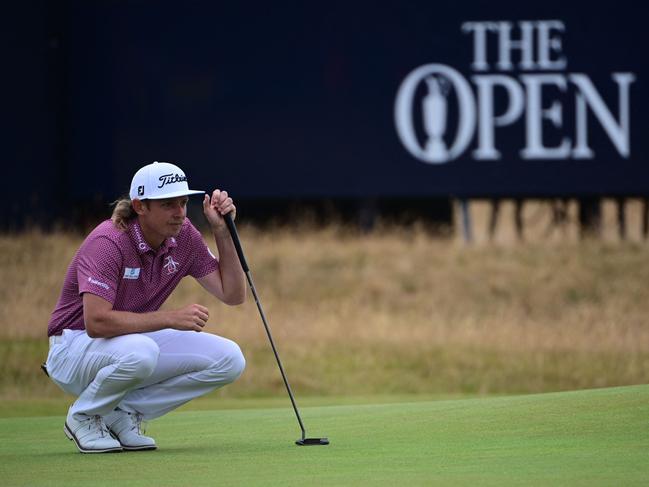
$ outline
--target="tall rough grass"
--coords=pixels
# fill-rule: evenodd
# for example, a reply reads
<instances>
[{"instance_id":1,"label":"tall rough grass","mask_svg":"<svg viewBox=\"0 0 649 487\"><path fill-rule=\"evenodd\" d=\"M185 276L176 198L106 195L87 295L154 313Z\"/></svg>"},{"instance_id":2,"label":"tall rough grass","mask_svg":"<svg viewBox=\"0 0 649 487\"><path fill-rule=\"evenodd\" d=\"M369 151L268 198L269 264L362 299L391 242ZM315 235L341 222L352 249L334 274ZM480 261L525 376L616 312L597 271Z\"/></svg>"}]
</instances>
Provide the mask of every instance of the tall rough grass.
<instances>
[{"instance_id":1,"label":"tall rough grass","mask_svg":"<svg viewBox=\"0 0 649 487\"><path fill-rule=\"evenodd\" d=\"M578 241L574 227L549 233L537 228L538 235L524 244L513 241L503 223L495 243L486 243L485 235L478 235L476 246L466 246L457 238L438 239L418 225L408 228L381 226L369 236L336 225L323 229L297 227L264 232L241 223L242 241L276 342L294 388L302 394L435 393L489 393L536 392L648 382L649 372L649 245L638 240L620 243L610 229L603 240ZM0 237L0 366L0 397L59 394L38 369L38 362L46 355L46 323L57 298L66 268L82 239L83 235L30 233ZM230 397L281 394L283 386L252 298L240 307L227 307L210 298L192 279L185 279L164 306L168 309L196 301L211 308L208 330L237 340L248 358L248 369L239 381L221 392Z\"/></svg>"}]
</instances>

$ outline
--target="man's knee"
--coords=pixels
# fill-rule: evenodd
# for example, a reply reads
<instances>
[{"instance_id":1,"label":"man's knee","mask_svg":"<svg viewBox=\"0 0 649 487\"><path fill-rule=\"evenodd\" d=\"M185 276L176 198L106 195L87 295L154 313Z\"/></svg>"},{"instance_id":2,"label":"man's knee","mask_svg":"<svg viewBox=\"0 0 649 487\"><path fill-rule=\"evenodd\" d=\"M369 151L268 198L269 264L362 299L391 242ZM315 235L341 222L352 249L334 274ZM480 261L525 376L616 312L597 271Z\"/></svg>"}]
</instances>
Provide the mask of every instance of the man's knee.
<instances>
[{"instance_id":1,"label":"man's knee","mask_svg":"<svg viewBox=\"0 0 649 487\"><path fill-rule=\"evenodd\" d=\"M149 377L153 372L157 364L158 358L160 351L158 345L151 339L147 337L134 335L130 338L129 351L120 357L119 368L125 375L134 379L143 380Z\"/></svg>"},{"instance_id":2,"label":"man's knee","mask_svg":"<svg viewBox=\"0 0 649 487\"><path fill-rule=\"evenodd\" d=\"M245 358L238 345L235 343L229 355L229 367L226 376L227 382L233 382L239 378L243 372L245 368L246 364Z\"/></svg>"},{"instance_id":3,"label":"man's knee","mask_svg":"<svg viewBox=\"0 0 649 487\"><path fill-rule=\"evenodd\" d=\"M220 347L220 356L218 360L211 369L215 379L222 383L231 383L238 379L245 369L246 362L240 348L235 342L228 340L228 345L224 347Z\"/></svg>"}]
</instances>

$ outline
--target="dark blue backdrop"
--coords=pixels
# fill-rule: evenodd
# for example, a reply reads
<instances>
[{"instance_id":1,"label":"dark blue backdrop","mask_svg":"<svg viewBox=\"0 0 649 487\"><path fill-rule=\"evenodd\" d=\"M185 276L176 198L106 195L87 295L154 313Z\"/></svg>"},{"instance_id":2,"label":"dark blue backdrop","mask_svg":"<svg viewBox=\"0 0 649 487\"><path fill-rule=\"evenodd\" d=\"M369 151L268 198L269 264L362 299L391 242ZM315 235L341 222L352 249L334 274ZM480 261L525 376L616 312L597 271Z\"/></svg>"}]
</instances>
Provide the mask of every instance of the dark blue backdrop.
<instances>
[{"instance_id":1,"label":"dark blue backdrop","mask_svg":"<svg viewBox=\"0 0 649 487\"><path fill-rule=\"evenodd\" d=\"M12 213L31 211L48 200L54 208L59 201L109 200L127 191L132 174L139 166L154 160L175 162L185 169L193 186L206 189L222 186L238 197L330 197L623 195L649 195L647 59L643 52L649 41L642 11L617 1L615 9L592 2L539 1L535 2L310 2L291 4L190 1L110 1L33 2L14 7L16 21L7 26L12 38L9 77L4 82L10 116L18 118L4 142L17 179L33 181L26 188L14 187L3 195L13 201ZM617 88L610 78L612 72L634 72L636 79L631 86L630 157L622 158L590 111L588 128L590 144L596 155L590 160L522 160L518 154L525 144L525 114L511 127L496 128L497 145L503 157L497 161L476 161L471 156L477 136L459 158L444 164L424 164L406 151L395 130L394 103L400 84L413 69L432 62L451 66L470 80L474 41L460 29L465 21L559 19L565 24L561 54L569 61L563 73L585 73L591 78L613 115L617 117ZM547 145L557 145L563 134L574 138L574 95L549 91L546 107L556 98L563 103L563 127L560 131L546 121ZM448 126L454 125L458 115L450 95ZM503 113L507 101L497 92L496 112ZM488 71L518 78L523 72L517 69L511 72ZM30 194L31 204L15 206Z\"/></svg>"}]
</instances>

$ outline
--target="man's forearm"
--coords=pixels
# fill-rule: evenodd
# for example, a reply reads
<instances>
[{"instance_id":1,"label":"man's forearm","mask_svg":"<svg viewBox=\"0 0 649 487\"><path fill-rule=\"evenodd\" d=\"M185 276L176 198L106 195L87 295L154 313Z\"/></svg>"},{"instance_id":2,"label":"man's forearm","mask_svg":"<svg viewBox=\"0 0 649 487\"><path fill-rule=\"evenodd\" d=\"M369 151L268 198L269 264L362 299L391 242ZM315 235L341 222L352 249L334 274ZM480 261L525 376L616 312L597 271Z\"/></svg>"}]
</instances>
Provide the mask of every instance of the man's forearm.
<instances>
[{"instance_id":1,"label":"man's forearm","mask_svg":"<svg viewBox=\"0 0 649 487\"><path fill-rule=\"evenodd\" d=\"M109 310L98 314L90 320L86 320L86 328L88 335L94 338L108 338L133 333L142 333L160 330L166 328L172 327L174 323L173 315L173 311L159 311L144 313L138 313L122 311Z\"/></svg>"},{"instance_id":2,"label":"man's forearm","mask_svg":"<svg viewBox=\"0 0 649 487\"><path fill-rule=\"evenodd\" d=\"M213 232L219 255L219 270L221 277L224 301L229 304L239 304L245 301L246 291L245 275L238 258L234 244L227 228L223 227L214 231Z\"/></svg>"}]
</instances>

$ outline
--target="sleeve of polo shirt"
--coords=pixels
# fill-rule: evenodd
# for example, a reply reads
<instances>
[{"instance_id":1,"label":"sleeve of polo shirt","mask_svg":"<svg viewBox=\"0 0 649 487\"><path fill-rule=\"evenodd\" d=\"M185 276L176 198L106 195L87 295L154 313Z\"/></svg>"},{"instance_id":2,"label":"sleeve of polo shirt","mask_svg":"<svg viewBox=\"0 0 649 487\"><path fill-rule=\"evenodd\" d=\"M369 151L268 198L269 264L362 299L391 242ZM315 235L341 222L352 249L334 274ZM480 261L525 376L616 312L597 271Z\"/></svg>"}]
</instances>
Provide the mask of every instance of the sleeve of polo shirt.
<instances>
[{"instance_id":1,"label":"sleeve of polo shirt","mask_svg":"<svg viewBox=\"0 0 649 487\"><path fill-rule=\"evenodd\" d=\"M197 279L205 276L217 270L219 266L217 258L213 254L208 247L199 231L190 223L189 227L190 233L190 240L192 248L191 252L194 257L192 264L189 270L189 275Z\"/></svg>"},{"instance_id":2,"label":"sleeve of polo shirt","mask_svg":"<svg viewBox=\"0 0 649 487\"><path fill-rule=\"evenodd\" d=\"M87 292L98 296L114 304L122 265L122 257L117 244L109 239L99 237L86 243L81 250L77 265L77 278L80 295Z\"/></svg>"}]
</instances>

